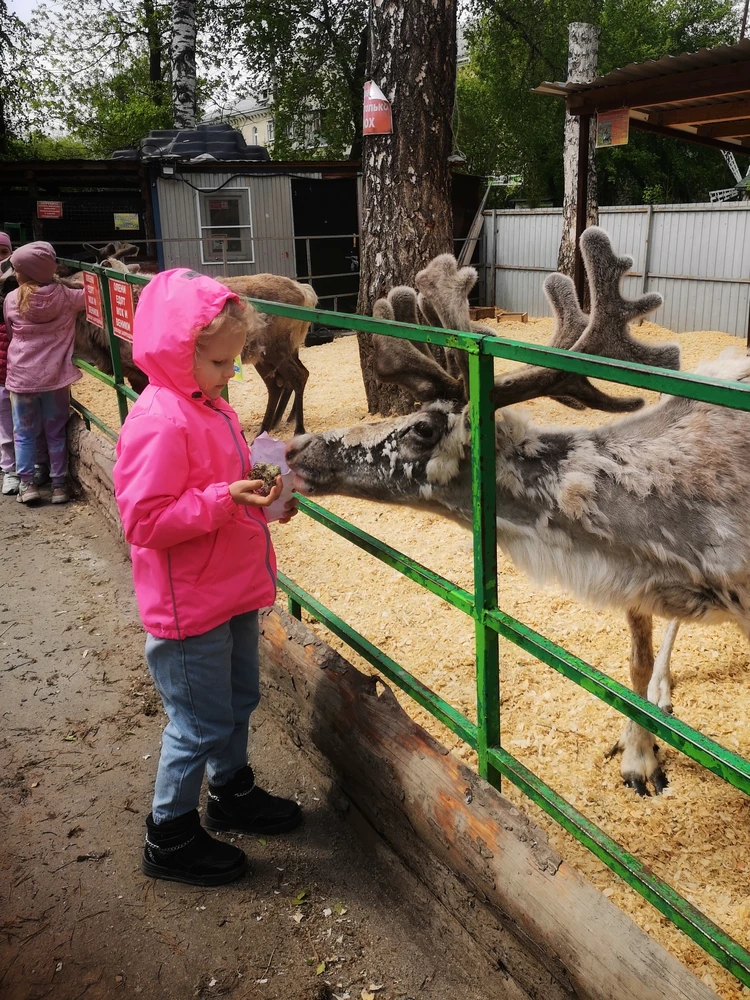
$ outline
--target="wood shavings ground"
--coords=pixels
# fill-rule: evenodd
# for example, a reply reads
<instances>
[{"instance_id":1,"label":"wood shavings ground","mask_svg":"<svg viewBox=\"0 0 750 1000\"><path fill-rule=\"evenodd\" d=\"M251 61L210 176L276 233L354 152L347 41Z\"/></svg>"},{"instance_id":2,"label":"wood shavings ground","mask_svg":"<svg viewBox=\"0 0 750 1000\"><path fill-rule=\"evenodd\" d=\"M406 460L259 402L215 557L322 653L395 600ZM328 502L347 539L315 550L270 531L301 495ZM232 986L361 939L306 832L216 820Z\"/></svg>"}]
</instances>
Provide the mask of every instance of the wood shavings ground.
<instances>
[{"instance_id":1,"label":"wood shavings ground","mask_svg":"<svg viewBox=\"0 0 750 1000\"><path fill-rule=\"evenodd\" d=\"M624 724L616 712L508 642L500 642L502 745L589 818L674 887L745 947L750 947L750 799L664 744L659 753L671 782L665 795L642 800L621 784L618 759L604 759ZM272 526L279 565L287 574L468 717L475 721L474 626L469 618L302 515L289 527ZM740 755L750 757L750 689L747 679L750 650L734 626L682 625L673 653L674 701L677 716ZM540 591L500 557L499 606L629 687L628 632L622 615L589 609L556 590ZM433 514L343 498L326 498L324 506L468 590L473 590L471 533ZM551 845L645 929L726 1000L750 996L738 982L505 780L502 793L519 805L547 832ZM300 353L311 374L305 396L305 421L311 431L347 426L368 418L355 337L345 337ZM633 330L644 341L679 341L686 371L732 347L742 354L744 343L718 331L676 334L646 322ZM232 382L229 395L250 437L258 430L266 401L264 386L252 368L245 367L245 382ZM596 425L613 418L607 414L570 411L547 399L525 406L537 423ZM75 396L115 427L118 412L112 391L88 377L74 388ZM406 696L396 692L405 710L473 767L474 754ZM552 319L530 319L528 323L497 323L501 336L544 344L552 334ZM321 626L310 626L363 670L372 669ZM609 392L627 395L639 390L607 383ZM498 372L513 367L511 362L497 361ZM291 437L286 426L276 436Z\"/></svg>"}]
</instances>

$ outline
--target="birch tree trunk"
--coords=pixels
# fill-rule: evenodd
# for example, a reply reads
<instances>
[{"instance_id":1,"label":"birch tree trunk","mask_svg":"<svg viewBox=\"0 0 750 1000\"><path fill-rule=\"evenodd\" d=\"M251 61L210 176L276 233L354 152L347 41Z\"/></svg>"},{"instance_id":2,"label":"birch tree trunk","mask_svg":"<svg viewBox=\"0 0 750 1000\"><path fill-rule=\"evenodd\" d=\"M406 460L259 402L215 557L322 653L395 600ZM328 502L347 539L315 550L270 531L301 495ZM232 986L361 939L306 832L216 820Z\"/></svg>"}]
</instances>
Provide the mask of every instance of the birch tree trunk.
<instances>
[{"instance_id":1,"label":"birch tree trunk","mask_svg":"<svg viewBox=\"0 0 750 1000\"><path fill-rule=\"evenodd\" d=\"M564 191L562 236L558 255L557 270L572 277L574 273L578 163L579 118L566 113L564 137ZM593 25L581 22L571 22L569 26L568 82L581 83L591 82L596 76L600 28ZM588 156L589 164L589 176L587 206L587 226L598 224L595 153L596 129L591 127Z\"/></svg>"},{"instance_id":2,"label":"birch tree trunk","mask_svg":"<svg viewBox=\"0 0 750 1000\"><path fill-rule=\"evenodd\" d=\"M195 0L172 0L172 41L171 50L174 127L179 128L190 128L196 126L196 53Z\"/></svg>"},{"instance_id":3,"label":"birch tree trunk","mask_svg":"<svg viewBox=\"0 0 750 1000\"><path fill-rule=\"evenodd\" d=\"M358 313L370 314L375 300L400 283L413 285L414 277L434 256L454 250L449 157L452 149L451 121L454 101L456 65L456 1L448 0L371 0L369 23L369 54L367 78L377 84L393 106L393 135L364 136L361 270ZM380 384L373 375L371 335L358 334L360 359L370 413L407 413L414 405L409 395L395 386Z\"/></svg>"}]
</instances>

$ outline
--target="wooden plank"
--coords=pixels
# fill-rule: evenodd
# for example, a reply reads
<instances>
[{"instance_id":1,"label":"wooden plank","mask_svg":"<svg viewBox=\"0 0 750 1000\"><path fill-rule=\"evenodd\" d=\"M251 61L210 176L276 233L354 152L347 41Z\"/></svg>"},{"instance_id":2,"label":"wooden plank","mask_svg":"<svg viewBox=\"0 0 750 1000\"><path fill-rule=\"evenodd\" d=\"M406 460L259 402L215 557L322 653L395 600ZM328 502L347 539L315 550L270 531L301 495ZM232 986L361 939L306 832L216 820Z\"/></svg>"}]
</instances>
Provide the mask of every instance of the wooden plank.
<instances>
[{"instance_id":1,"label":"wooden plank","mask_svg":"<svg viewBox=\"0 0 750 1000\"><path fill-rule=\"evenodd\" d=\"M495 306L477 306L475 307L470 307L470 318L473 320L479 320L491 318L494 319L497 311Z\"/></svg>"},{"instance_id":2,"label":"wooden plank","mask_svg":"<svg viewBox=\"0 0 750 1000\"><path fill-rule=\"evenodd\" d=\"M487 920L511 933L549 978L548 985L531 983L517 952L508 951L502 964L528 993L539 1000L572 996L584 1000L716 1000L716 995L640 929L629 918L548 847L544 833L405 714L387 685L361 673L301 624L276 608L261 614L261 661L269 708L288 723L297 744L323 757L344 792L406 865L422 879L475 937ZM479 921L456 904L451 892L457 884L470 890L481 912Z\"/></svg>"},{"instance_id":3,"label":"wooden plank","mask_svg":"<svg viewBox=\"0 0 750 1000\"><path fill-rule=\"evenodd\" d=\"M528 323L528 312L514 312L499 310L498 311L495 318L499 321L515 321L524 323Z\"/></svg>"},{"instance_id":4,"label":"wooden plank","mask_svg":"<svg viewBox=\"0 0 750 1000\"><path fill-rule=\"evenodd\" d=\"M744 152L748 141L740 138L734 139L729 138L719 139L700 135L695 131L684 130L679 127L669 128L646 121L631 117L630 125L634 128L668 137L706 146L717 149L735 152Z\"/></svg>"},{"instance_id":5,"label":"wooden plank","mask_svg":"<svg viewBox=\"0 0 750 1000\"><path fill-rule=\"evenodd\" d=\"M731 120L698 127L698 134L716 138L726 137L745 136L750 135L750 118Z\"/></svg>"},{"instance_id":6,"label":"wooden plank","mask_svg":"<svg viewBox=\"0 0 750 1000\"><path fill-rule=\"evenodd\" d=\"M589 89L572 94L567 100L567 109L572 114L591 114L599 111L612 110L620 107L643 108L661 104L684 102L695 99L728 96L750 91L750 60L717 67L704 67L690 71L637 80L630 83Z\"/></svg>"},{"instance_id":7,"label":"wooden plank","mask_svg":"<svg viewBox=\"0 0 750 1000\"><path fill-rule=\"evenodd\" d=\"M648 120L656 124L667 126L682 124L700 124L712 122L731 120L744 117L750 117L750 99L741 100L697 107L688 107L662 112L650 112Z\"/></svg>"}]
</instances>

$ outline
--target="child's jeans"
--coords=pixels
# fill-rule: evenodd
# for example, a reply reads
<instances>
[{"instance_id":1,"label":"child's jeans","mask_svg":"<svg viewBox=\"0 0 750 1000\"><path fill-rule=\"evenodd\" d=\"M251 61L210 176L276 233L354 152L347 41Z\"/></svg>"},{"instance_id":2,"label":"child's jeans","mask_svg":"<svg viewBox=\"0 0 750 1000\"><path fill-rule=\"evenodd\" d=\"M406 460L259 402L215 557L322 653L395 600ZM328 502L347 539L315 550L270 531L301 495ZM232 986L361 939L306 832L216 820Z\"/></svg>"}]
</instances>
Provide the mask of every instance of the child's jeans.
<instances>
[{"instance_id":1,"label":"child's jeans","mask_svg":"<svg viewBox=\"0 0 750 1000\"><path fill-rule=\"evenodd\" d=\"M224 785L247 763L247 746L250 715L259 702L258 613L254 611L235 617L205 634L180 640L164 639L147 634L146 658L169 719L163 733L152 810L156 823L169 821L197 808L205 769L212 784Z\"/></svg>"},{"instance_id":2,"label":"child's jeans","mask_svg":"<svg viewBox=\"0 0 750 1000\"><path fill-rule=\"evenodd\" d=\"M7 473L12 473L16 472L12 414L10 392L4 385L0 385L0 472ZM37 440L36 453L36 465L49 465L49 460L47 446L43 428Z\"/></svg>"},{"instance_id":3,"label":"child's jeans","mask_svg":"<svg viewBox=\"0 0 750 1000\"><path fill-rule=\"evenodd\" d=\"M44 457L37 446L40 436L45 438L49 455L50 475L53 485L60 485L66 482L68 467L68 455L66 429L70 414L70 391L68 386L57 390L39 393L11 393L11 400L15 449L16 473L22 481L30 482L33 478L35 464L42 464Z\"/></svg>"}]
</instances>

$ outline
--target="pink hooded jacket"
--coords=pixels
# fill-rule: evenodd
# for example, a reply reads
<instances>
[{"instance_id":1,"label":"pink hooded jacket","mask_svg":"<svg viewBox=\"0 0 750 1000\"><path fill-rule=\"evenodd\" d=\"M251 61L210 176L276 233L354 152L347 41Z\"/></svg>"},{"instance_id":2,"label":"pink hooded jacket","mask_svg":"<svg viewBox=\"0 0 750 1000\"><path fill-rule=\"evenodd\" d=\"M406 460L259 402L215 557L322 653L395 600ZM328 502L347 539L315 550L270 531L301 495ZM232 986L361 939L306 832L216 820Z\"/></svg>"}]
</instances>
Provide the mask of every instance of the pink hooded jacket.
<instances>
[{"instance_id":1,"label":"pink hooded jacket","mask_svg":"<svg viewBox=\"0 0 750 1000\"><path fill-rule=\"evenodd\" d=\"M9 344L7 356L7 375L5 383L7 390L18 393L39 393L60 389L70 385L82 377L82 373L72 362L77 314L84 309L84 291L50 283L40 287L31 294L26 312L21 313L18 306L19 289L10 292L4 300L4 314Z\"/></svg>"},{"instance_id":2,"label":"pink hooded jacket","mask_svg":"<svg viewBox=\"0 0 750 1000\"><path fill-rule=\"evenodd\" d=\"M273 604L276 591L275 557L263 509L236 505L229 494L229 483L248 478L252 460L234 410L223 399L209 400L199 389L193 374L194 344L197 331L209 323L235 294L211 278L182 268L157 274L141 293L134 321L133 359L151 380L121 428L114 471L115 493L127 541L131 544L135 591L144 628L156 637L178 639L203 634L237 615Z\"/></svg>"}]
</instances>

